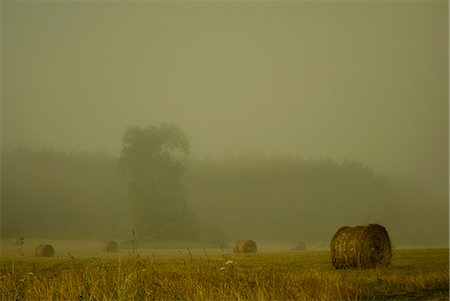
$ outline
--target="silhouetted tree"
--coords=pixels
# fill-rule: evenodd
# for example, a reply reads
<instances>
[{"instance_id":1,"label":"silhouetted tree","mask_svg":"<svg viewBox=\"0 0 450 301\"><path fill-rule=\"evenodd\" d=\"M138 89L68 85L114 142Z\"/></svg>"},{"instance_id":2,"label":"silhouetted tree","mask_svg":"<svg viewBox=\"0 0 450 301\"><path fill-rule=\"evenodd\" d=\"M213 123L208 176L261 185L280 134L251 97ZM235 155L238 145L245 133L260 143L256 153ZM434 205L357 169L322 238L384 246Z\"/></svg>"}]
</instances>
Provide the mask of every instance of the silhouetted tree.
<instances>
[{"instance_id":1,"label":"silhouetted tree","mask_svg":"<svg viewBox=\"0 0 450 301\"><path fill-rule=\"evenodd\" d=\"M118 165L128 178L129 186L129 197L131 204L132 214L138 234L153 239L159 239L163 240L192 238L195 231L195 225L193 215L187 207L181 182L181 178L185 170L177 156L189 153L189 140L185 133L174 125L165 123L159 126L150 126L144 129L134 126L129 126L123 136L123 146Z\"/></svg>"}]
</instances>

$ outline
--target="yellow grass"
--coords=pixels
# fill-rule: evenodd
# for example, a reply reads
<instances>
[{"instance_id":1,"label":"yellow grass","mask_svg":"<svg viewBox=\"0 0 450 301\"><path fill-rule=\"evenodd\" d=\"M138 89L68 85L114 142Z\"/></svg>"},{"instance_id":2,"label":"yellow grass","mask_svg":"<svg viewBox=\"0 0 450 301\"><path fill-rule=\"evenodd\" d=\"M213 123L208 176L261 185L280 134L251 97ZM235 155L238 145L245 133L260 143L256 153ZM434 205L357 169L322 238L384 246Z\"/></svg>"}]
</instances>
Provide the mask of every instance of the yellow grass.
<instances>
[{"instance_id":1,"label":"yellow grass","mask_svg":"<svg viewBox=\"0 0 450 301\"><path fill-rule=\"evenodd\" d=\"M149 250L134 257L120 252L119 257L85 258L40 258L3 256L0 262L0 294L2 300L169 300L177 299L190 300L373 300L388 299L411 300L433 300L448 299L449 281L449 249L394 250L391 267L365 270L335 270L331 264L329 251L310 251L298 253L288 252L245 254L236 254L226 251L209 252L200 250L194 251L184 249L175 254L159 254Z\"/></svg>"}]
</instances>

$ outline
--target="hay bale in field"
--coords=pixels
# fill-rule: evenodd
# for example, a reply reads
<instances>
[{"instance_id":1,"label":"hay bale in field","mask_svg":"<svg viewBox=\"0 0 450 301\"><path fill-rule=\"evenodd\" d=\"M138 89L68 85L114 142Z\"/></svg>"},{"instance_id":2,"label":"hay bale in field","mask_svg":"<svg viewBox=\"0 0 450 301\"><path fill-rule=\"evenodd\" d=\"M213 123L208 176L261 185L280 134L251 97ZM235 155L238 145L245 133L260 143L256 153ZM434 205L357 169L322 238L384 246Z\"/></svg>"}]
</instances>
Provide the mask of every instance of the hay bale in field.
<instances>
[{"instance_id":1,"label":"hay bale in field","mask_svg":"<svg viewBox=\"0 0 450 301\"><path fill-rule=\"evenodd\" d=\"M118 245L116 241L104 241L104 251L109 252L117 252L118 250Z\"/></svg>"},{"instance_id":2,"label":"hay bale in field","mask_svg":"<svg viewBox=\"0 0 450 301\"><path fill-rule=\"evenodd\" d=\"M332 264L336 269L353 268L373 268L377 266L385 266L389 265L392 256L391 243L388 233L384 227L377 224L370 224L366 226L349 227L345 226L337 230L332 239L330 245Z\"/></svg>"},{"instance_id":3,"label":"hay bale in field","mask_svg":"<svg viewBox=\"0 0 450 301\"><path fill-rule=\"evenodd\" d=\"M256 253L257 249L256 243L252 240L240 240L236 241L233 251L236 253Z\"/></svg>"},{"instance_id":4,"label":"hay bale in field","mask_svg":"<svg viewBox=\"0 0 450 301\"><path fill-rule=\"evenodd\" d=\"M304 242L300 242L298 243L297 243L292 246L292 250L295 251L305 251L306 249L306 244Z\"/></svg>"},{"instance_id":5,"label":"hay bale in field","mask_svg":"<svg viewBox=\"0 0 450 301\"><path fill-rule=\"evenodd\" d=\"M44 245L40 244L35 249L35 256L38 257L53 257L55 252L53 247L52 246L48 244Z\"/></svg>"}]
</instances>

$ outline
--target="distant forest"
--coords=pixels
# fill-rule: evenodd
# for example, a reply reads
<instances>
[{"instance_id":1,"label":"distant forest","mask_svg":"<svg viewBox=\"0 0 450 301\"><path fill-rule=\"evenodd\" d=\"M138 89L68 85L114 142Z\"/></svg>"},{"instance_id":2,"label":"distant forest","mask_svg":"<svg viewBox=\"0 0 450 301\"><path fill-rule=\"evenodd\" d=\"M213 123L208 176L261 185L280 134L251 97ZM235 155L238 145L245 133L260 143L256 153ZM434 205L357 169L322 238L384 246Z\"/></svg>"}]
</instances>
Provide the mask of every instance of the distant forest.
<instances>
[{"instance_id":1,"label":"distant forest","mask_svg":"<svg viewBox=\"0 0 450 301\"><path fill-rule=\"evenodd\" d=\"M180 158L186 169L183 179L183 187L188 206L195 216L199 230L197 239L206 243L219 246L226 242L249 238L274 242L297 242L302 241L326 245L340 226L373 223L383 224L390 232L394 246L411 244L448 245L448 200L433 195L426 189L415 184L402 182L377 174L370 168L358 162L350 161L336 162L330 159L307 160L300 157L253 155L241 155L221 158L207 158L199 159L187 156ZM2 199L1 224L2 238L39 237L70 239L105 239L111 237L119 239L129 239L132 226L125 178L120 174L116 158L103 153L65 153L54 151L35 151L27 149L16 149L2 151L2 162L1 195Z\"/></svg>"}]
</instances>

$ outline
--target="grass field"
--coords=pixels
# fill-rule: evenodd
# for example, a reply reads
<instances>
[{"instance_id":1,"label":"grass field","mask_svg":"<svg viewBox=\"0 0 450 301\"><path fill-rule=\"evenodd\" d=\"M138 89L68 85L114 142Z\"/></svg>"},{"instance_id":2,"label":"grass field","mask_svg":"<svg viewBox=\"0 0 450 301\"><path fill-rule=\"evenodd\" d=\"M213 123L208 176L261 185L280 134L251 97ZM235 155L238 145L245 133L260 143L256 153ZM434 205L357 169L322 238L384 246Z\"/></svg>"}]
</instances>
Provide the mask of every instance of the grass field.
<instances>
[{"instance_id":1,"label":"grass field","mask_svg":"<svg viewBox=\"0 0 450 301\"><path fill-rule=\"evenodd\" d=\"M335 270L331 265L329 252L325 250L298 252L260 252L256 254L233 254L231 250L207 249L193 249L163 250L139 249L134 255L127 249L112 255L100 252L83 253L80 248L69 255L56 253L57 258L34 258L27 252L22 256L16 254L10 249L3 252L0 262L0 292L2 300L172 300L176 299L191 300L449 300L449 249L404 249L394 250L391 267L366 270Z\"/></svg>"}]
</instances>

